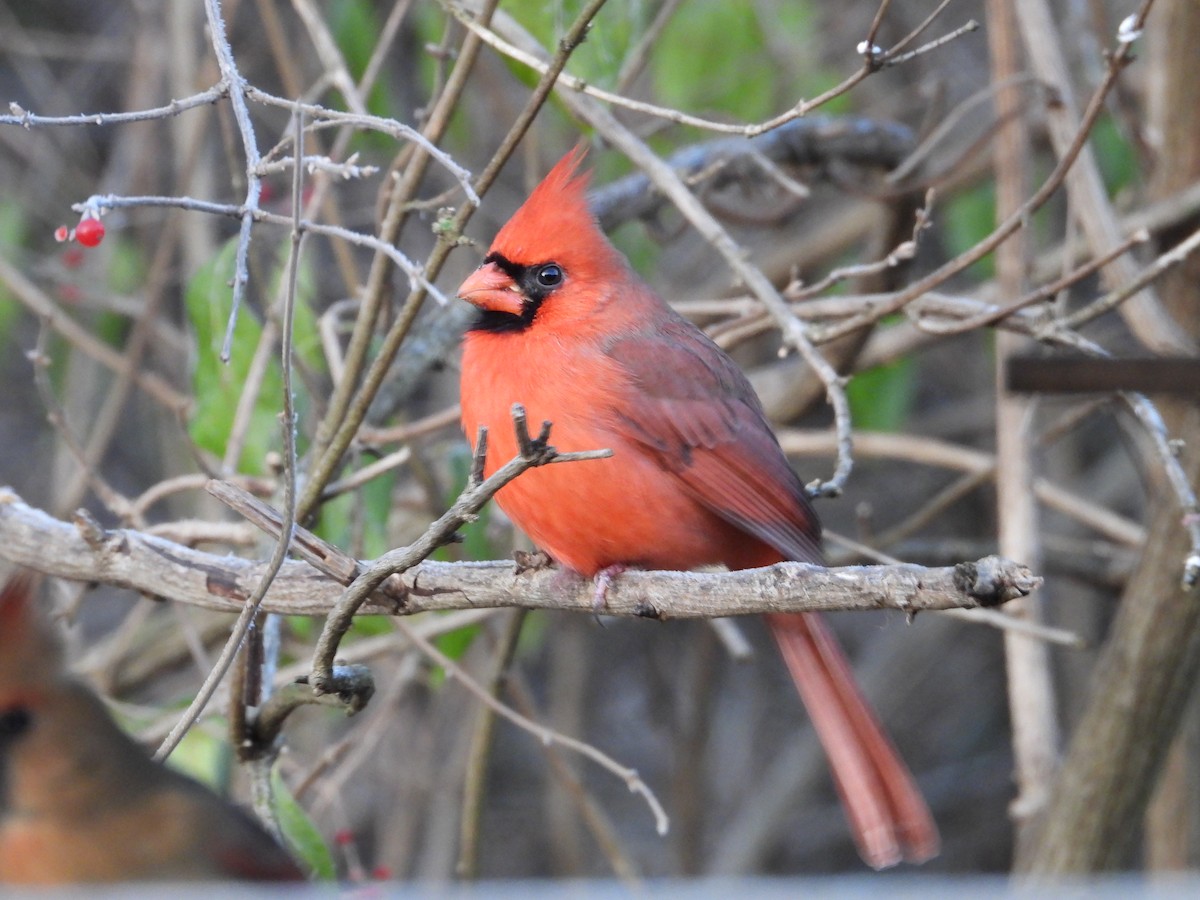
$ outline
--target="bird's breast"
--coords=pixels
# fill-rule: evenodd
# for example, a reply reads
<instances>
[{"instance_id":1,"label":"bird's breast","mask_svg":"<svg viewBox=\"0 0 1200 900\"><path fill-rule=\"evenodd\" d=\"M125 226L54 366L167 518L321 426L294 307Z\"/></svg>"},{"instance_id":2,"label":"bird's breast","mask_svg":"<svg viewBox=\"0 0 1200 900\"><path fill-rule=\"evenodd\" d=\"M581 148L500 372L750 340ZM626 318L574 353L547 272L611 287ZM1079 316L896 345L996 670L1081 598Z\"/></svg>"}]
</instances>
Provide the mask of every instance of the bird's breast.
<instances>
[{"instance_id":1,"label":"bird's breast","mask_svg":"<svg viewBox=\"0 0 1200 900\"><path fill-rule=\"evenodd\" d=\"M617 425L617 418L636 384L600 350L549 341L510 340L504 335L473 333L465 341L462 365L462 420L465 433L473 444L480 425L488 428L488 455L484 472L490 475L518 453L510 410L515 402L525 407L531 432L536 433L544 420L552 423L550 442L561 452L611 449L612 458L549 464L522 474L498 493L495 499L512 521L540 548L562 564L587 576L614 564L657 569L688 569L725 560L729 545L745 540L745 535L700 504L652 454Z\"/></svg>"}]
</instances>

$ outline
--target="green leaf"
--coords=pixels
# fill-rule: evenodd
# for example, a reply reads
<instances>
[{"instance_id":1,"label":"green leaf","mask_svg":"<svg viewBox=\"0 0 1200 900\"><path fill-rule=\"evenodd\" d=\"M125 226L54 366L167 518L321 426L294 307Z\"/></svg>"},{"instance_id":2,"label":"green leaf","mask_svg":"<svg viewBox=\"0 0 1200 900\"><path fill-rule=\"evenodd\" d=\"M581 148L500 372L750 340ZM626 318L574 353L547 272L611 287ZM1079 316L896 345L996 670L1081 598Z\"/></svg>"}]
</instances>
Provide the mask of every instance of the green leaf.
<instances>
[{"instance_id":1,"label":"green leaf","mask_svg":"<svg viewBox=\"0 0 1200 900\"><path fill-rule=\"evenodd\" d=\"M390 616L384 615L359 615L354 617L349 634L365 637L369 637L389 633L394 630L394 624Z\"/></svg>"},{"instance_id":2,"label":"green leaf","mask_svg":"<svg viewBox=\"0 0 1200 900\"><path fill-rule=\"evenodd\" d=\"M443 634L437 637L436 642L438 649L453 660L457 661L461 658L481 631L481 626L477 624L471 624Z\"/></svg>"},{"instance_id":3,"label":"green leaf","mask_svg":"<svg viewBox=\"0 0 1200 900\"><path fill-rule=\"evenodd\" d=\"M19 250L25 245L26 220L25 215L19 204L8 201L0 201L0 251L6 258L15 259ZM4 286L0 284L0 341L6 338L13 323L20 315L21 305L11 293Z\"/></svg>"},{"instance_id":4,"label":"green leaf","mask_svg":"<svg viewBox=\"0 0 1200 900\"><path fill-rule=\"evenodd\" d=\"M855 375L846 389L855 428L872 431L897 431L905 424L912 407L915 395L916 371L913 358L906 356L889 365L877 367Z\"/></svg>"},{"instance_id":5,"label":"green leaf","mask_svg":"<svg viewBox=\"0 0 1200 900\"><path fill-rule=\"evenodd\" d=\"M460 660L483 629L479 624L471 624L439 635L434 642L436 647L450 659L456 661ZM440 686L446 679L445 669L439 665L430 667L429 682L431 687Z\"/></svg>"},{"instance_id":6,"label":"green leaf","mask_svg":"<svg viewBox=\"0 0 1200 900\"><path fill-rule=\"evenodd\" d=\"M664 104L702 115L724 112L746 121L763 118L772 111L774 72L762 64L765 38L754 7L750 4L728 3L721 0L702 0L681 9L664 32L655 53L652 70L657 98Z\"/></svg>"},{"instance_id":7,"label":"green leaf","mask_svg":"<svg viewBox=\"0 0 1200 900\"><path fill-rule=\"evenodd\" d=\"M641 34L649 23L652 8L639 0L614 0L605 6L589 31L584 42L573 52L569 67L571 73L591 83L612 88L616 77L637 36ZM516 19L548 50L553 51L585 5L584 0L506 0L505 9ZM531 70L522 65L513 69L523 80L528 77Z\"/></svg>"},{"instance_id":8,"label":"green leaf","mask_svg":"<svg viewBox=\"0 0 1200 900\"><path fill-rule=\"evenodd\" d=\"M308 643L315 639L318 632L319 623L309 616L293 615L286 618L287 625L293 637L304 643Z\"/></svg>"},{"instance_id":9,"label":"green leaf","mask_svg":"<svg viewBox=\"0 0 1200 900\"><path fill-rule=\"evenodd\" d=\"M321 538L337 546L351 548L362 535L362 554L371 559L391 548L387 540L392 503L392 492L395 476L390 473L375 478L355 491L336 497L322 505L318 522L312 530ZM361 518L362 528L357 524Z\"/></svg>"},{"instance_id":10,"label":"green leaf","mask_svg":"<svg viewBox=\"0 0 1200 900\"><path fill-rule=\"evenodd\" d=\"M130 294L137 292L143 285L146 273L146 265L142 255L140 245L132 241L120 239L119 235L112 235L109 240L109 254L106 268L109 286L115 293Z\"/></svg>"},{"instance_id":11,"label":"green leaf","mask_svg":"<svg viewBox=\"0 0 1200 900\"><path fill-rule=\"evenodd\" d=\"M11 201L0 201L0 246L6 250L12 250L24 246L26 237L26 220L24 212L19 204Z\"/></svg>"},{"instance_id":12,"label":"green leaf","mask_svg":"<svg viewBox=\"0 0 1200 900\"><path fill-rule=\"evenodd\" d=\"M339 547L350 547L353 538L352 517L354 513L355 499L353 493L345 493L321 504L318 521L312 529L319 537Z\"/></svg>"},{"instance_id":13,"label":"green leaf","mask_svg":"<svg viewBox=\"0 0 1200 900\"><path fill-rule=\"evenodd\" d=\"M815 28L812 5L803 1L777 4L768 13L751 3L729 3L724 0L697 0L681 7L656 43L650 69L658 102L700 115L724 113L736 121L752 121L765 118L795 104L801 96L813 96L837 79L833 74L823 72L808 61L817 55L805 52L805 44Z\"/></svg>"},{"instance_id":14,"label":"green leaf","mask_svg":"<svg viewBox=\"0 0 1200 900\"><path fill-rule=\"evenodd\" d=\"M476 520L460 528L461 542L437 548L432 555L433 559L445 562L494 559L499 553L493 545L489 535L489 526L492 508L490 502L479 513ZM472 460L466 441L456 445L449 455L450 477L450 487L446 495L446 507L452 506L465 487Z\"/></svg>"},{"instance_id":15,"label":"green leaf","mask_svg":"<svg viewBox=\"0 0 1200 900\"><path fill-rule=\"evenodd\" d=\"M357 491L359 514L363 517L364 555L369 558L375 558L391 548L387 539L393 504L393 490L396 479L395 472L390 472L372 479Z\"/></svg>"},{"instance_id":16,"label":"green leaf","mask_svg":"<svg viewBox=\"0 0 1200 900\"><path fill-rule=\"evenodd\" d=\"M941 216L944 226L945 239L951 256L956 256L977 244L993 230L995 223L995 185L989 182L957 194L945 206ZM994 259L989 255L966 270L971 276L981 279L991 277L994 269Z\"/></svg>"},{"instance_id":17,"label":"green leaf","mask_svg":"<svg viewBox=\"0 0 1200 900\"><path fill-rule=\"evenodd\" d=\"M102 311L96 317L91 327L99 339L113 347L120 348L123 344L132 324L127 316L114 312Z\"/></svg>"},{"instance_id":18,"label":"green leaf","mask_svg":"<svg viewBox=\"0 0 1200 900\"><path fill-rule=\"evenodd\" d=\"M336 877L336 869L331 852L312 820L296 800L280 773L280 768L277 761L271 768L270 780L273 811L287 846L320 881L333 881Z\"/></svg>"},{"instance_id":19,"label":"green leaf","mask_svg":"<svg viewBox=\"0 0 1200 900\"><path fill-rule=\"evenodd\" d=\"M167 759L166 764L171 768L199 782L220 793L227 777L230 750L226 742L199 728L194 728L189 730Z\"/></svg>"},{"instance_id":20,"label":"green leaf","mask_svg":"<svg viewBox=\"0 0 1200 900\"><path fill-rule=\"evenodd\" d=\"M233 277L235 242L231 239L209 265L199 271L188 286L185 297L187 312L197 340L197 358L193 376L194 409L189 426L190 434L199 446L219 456L224 454L238 406L261 334L261 326L248 308L240 309L234 332L230 363L221 363L220 351L232 302L231 281ZM282 408L282 379L277 358L270 362L251 416L239 469L245 472L262 473L267 452L279 443L278 411Z\"/></svg>"},{"instance_id":21,"label":"green leaf","mask_svg":"<svg viewBox=\"0 0 1200 900\"><path fill-rule=\"evenodd\" d=\"M1138 160L1134 148L1119 128L1112 116L1106 115L1099 119L1092 133L1092 139L1095 149L1098 163L1107 189L1110 194L1115 194L1134 183L1138 172Z\"/></svg>"},{"instance_id":22,"label":"green leaf","mask_svg":"<svg viewBox=\"0 0 1200 900\"><path fill-rule=\"evenodd\" d=\"M301 256L297 280L294 313L293 347L296 357L315 372L325 372L327 367L325 355L321 346L318 318L313 309L318 299L318 287L311 254ZM287 277L283 268L286 264L287 244L281 246L281 277Z\"/></svg>"}]
</instances>

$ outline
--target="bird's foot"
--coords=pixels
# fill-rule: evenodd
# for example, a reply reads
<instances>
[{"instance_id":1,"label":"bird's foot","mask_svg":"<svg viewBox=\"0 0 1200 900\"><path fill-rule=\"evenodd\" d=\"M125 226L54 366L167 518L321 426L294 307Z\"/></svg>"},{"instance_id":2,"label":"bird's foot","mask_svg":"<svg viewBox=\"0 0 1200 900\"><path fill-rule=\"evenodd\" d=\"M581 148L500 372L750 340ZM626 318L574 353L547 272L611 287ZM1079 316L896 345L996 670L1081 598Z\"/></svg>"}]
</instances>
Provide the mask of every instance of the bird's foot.
<instances>
[{"instance_id":1,"label":"bird's foot","mask_svg":"<svg viewBox=\"0 0 1200 900\"><path fill-rule=\"evenodd\" d=\"M627 565L618 563L602 568L594 577L593 612L598 615L604 611L607 606L607 593L610 586L618 576L627 570Z\"/></svg>"}]
</instances>

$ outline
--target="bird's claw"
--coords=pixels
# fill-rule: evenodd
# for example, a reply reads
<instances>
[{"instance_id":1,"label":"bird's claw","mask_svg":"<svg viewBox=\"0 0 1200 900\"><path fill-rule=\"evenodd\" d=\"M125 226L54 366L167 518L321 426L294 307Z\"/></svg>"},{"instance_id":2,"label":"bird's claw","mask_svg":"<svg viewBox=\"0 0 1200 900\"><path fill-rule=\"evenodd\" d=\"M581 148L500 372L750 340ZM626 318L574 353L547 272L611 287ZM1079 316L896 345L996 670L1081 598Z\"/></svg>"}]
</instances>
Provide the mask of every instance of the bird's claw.
<instances>
[{"instance_id":1,"label":"bird's claw","mask_svg":"<svg viewBox=\"0 0 1200 900\"><path fill-rule=\"evenodd\" d=\"M597 616L607 608L607 593L609 588L618 576L627 570L627 566L623 564L614 564L601 569L594 577L593 611Z\"/></svg>"}]
</instances>

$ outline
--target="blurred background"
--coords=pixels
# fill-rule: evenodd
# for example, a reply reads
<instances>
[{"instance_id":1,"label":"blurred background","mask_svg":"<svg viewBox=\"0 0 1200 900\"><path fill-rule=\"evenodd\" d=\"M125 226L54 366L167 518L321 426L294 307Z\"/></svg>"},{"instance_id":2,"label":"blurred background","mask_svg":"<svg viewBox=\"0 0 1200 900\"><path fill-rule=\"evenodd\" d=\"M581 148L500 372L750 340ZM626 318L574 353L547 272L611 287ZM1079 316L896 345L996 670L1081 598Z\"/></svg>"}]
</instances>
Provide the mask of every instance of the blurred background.
<instances>
[{"instance_id":1,"label":"blurred background","mask_svg":"<svg viewBox=\"0 0 1200 900\"><path fill-rule=\"evenodd\" d=\"M237 480L278 503L281 387L276 343L288 227L257 223L249 249L249 282L228 365L220 362L238 221L177 202L188 197L237 207L246 197L246 151L227 98L128 122L80 117L154 109L210 89L221 77L202 3L61 0L0 6L0 98L12 103L0 134L0 484L61 519L83 506L104 525L136 528L219 553L267 557L271 543L203 493L207 475ZM481 706L375 616L362 619L342 650L374 670L379 692L359 716L311 707L291 716L277 768L338 874L350 880L835 873L862 870L815 737L761 623L737 622L753 653L736 660L709 625L503 612L439 635L439 645L479 678L515 708L636 768L668 808L673 828L660 838L645 804L610 774L501 721L480 755ZM996 552L1007 455L996 437L1016 417L1038 505L1021 530L1022 559L1047 579L1039 597L1047 624L1077 636L1076 646L1047 642L1054 723L1045 754L1056 760L1085 708L1096 655L1140 558L1155 509L1173 502L1150 440L1111 394L1009 396L997 387L1004 359L1053 352L998 339L990 324L936 329L1059 278L1098 254L1085 224L1097 201L1123 234L1150 229L1132 257L1138 269L1196 228L1200 105L1177 93L1194 67L1200 16L1189 0L1162 0L1087 139L1101 192L1073 182L1028 219L1013 281L990 254L938 287L942 303L878 319L821 349L846 374L858 449L843 497L817 503L827 529L904 560L938 567ZM1063 110L1076 115L1101 81L1129 4L1092 0L1057 3L1038 59L993 4L953 0L908 47L913 50L974 20L983 26L879 71L755 145L708 146L724 136L617 105L609 110L662 158L687 151L697 194L814 326L835 324L864 309L862 295L894 293L985 239L997 221L997 146L1018 129L1023 198L1054 169ZM265 95L357 113L357 121L310 116L305 152L374 169L348 179L311 167L304 187L307 219L377 236L390 210L402 223L395 246L419 264L435 249L435 228L465 201L452 173L367 116L440 131L435 142L474 174L486 167L530 96L537 72L485 46L461 86L453 74L469 50L454 4L420 0L227 0L222 12L236 63L247 82L257 146L267 163L291 157L291 112ZM999 873L1013 866L1016 784L1002 631L940 615L831 615L864 687L924 790L943 833L943 851L923 872ZM597 88L725 124L762 122L858 73L877 2L609 0L566 69ZM746 367L805 481L832 475L832 416L819 383L795 356L779 359L779 336L718 255L665 201L638 205L615 191L638 171L564 96L551 97L513 154L434 282L448 297L540 175L581 138L589 144L597 209L614 240L650 284L711 333ZM316 533L363 559L412 540L455 499L471 463L457 425L457 344L470 310L426 300L336 477L389 458L388 470L324 502L309 522ZM68 624L72 659L129 729L153 748L178 717L228 636L230 617L109 587L56 581L51 591ZM368 293L382 301L367 352L413 304L406 275L392 267L374 277L372 249L314 234L304 240L297 300L297 409L302 473L344 367L347 342ZM1173 810L1121 855L1121 865L1187 866L1195 852L1196 783L1180 750ZM247 789L228 742L224 692L171 761L237 797ZM583 3L506 0L492 17L494 31L552 54ZM528 545L493 507L438 559L501 559ZM1113 285L1106 275L1085 272L1032 305L1017 332L1075 310ZM105 211L100 245L55 241L55 229L80 223L72 206L98 195L136 199ZM887 50L938 10L933 0L886 4L873 43ZM320 622L291 616L282 623L281 678L304 671ZM1086 337L1120 356L1145 354L1145 341L1113 313L1085 325ZM1183 333L1200 334L1194 275L1183 273L1162 294ZM263 166L263 210L289 215L291 167ZM1158 396L1173 435L1196 427L1195 393ZM482 773L484 788L473 845L462 836L466 773ZM922 208L928 224L892 264L853 270L813 297L803 290L838 269L880 261L910 240ZM999 85L992 43L1005 33L1016 41L1017 70ZM1177 581L1186 546L1173 544L1159 562ZM831 539L828 556L839 565L867 560ZM21 124L22 112L74 121ZM1046 78L1048 56L1067 81Z\"/></svg>"}]
</instances>

